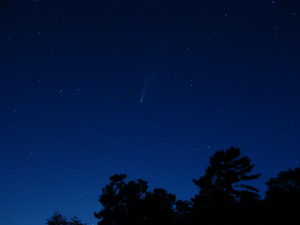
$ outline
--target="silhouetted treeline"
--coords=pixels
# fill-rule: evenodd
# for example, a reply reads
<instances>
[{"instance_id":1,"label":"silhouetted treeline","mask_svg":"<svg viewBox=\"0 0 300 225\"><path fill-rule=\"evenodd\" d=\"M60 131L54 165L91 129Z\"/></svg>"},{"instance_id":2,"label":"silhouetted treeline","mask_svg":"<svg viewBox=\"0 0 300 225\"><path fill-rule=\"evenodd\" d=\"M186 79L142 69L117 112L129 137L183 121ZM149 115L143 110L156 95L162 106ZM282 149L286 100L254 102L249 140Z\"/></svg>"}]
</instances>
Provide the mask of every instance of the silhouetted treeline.
<instances>
[{"instance_id":1,"label":"silhouetted treeline","mask_svg":"<svg viewBox=\"0 0 300 225\"><path fill-rule=\"evenodd\" d=\"M252 172L254 165L249 158L245 156L241 156L239 149L232 147L227 150L219 151L211 156L209 165L204 175L192 181L200 191L188 201L178 200L174 194L169 193L164 189L159 188L149 191L147 182L142 179L127 181L127 174L117 174L110 177L110 182L103 188L99 200L103 209L93 215L99 220L98 225L209 225L228 224L237 225L270 224L299 224L299 219L300 189L300 168L292 169L281 172L274 178L269 179L266 184L267 188L264 199L260 197L258 189L248 184L247 181L251 181L259 178L261 174L253 174ZM55 213L47 222L47 225L83 225L77 217L73 217L69 220L64 217L59 213Z\"/></svg>"},{"instance_id":2,"label":"silhouetted treeline","mask_svg":"<svg viewBox=\"0 0 300 225\"><path fill-rule=\"evenodd\" d=\"M199 193L188 201L177 200L175 195L169 193L165 190L156 188L152 191L148 191L148 186L146 181L141 179L134 181L126 181L127 175L123 174L117 174L110 177L110 183L104 187L100 196L99 201L104 208L99 212L95 213L95 217L99 220L98 225L131 225L135 224L144 225L195 225L238 224L242 225L249 224L267 224L280 222L288 225L290 221L298 222L297 212L300 201L300 168L292 169L279 173L277 177L270 179L267 183L267 189L265 198L261 199L258 189L247 184L247 181L251 181L259 178L261 174L253 174L252 172L254 165L248 157L240 155L240 150L233 147L227 150L216 152L210 159L210 163L203 176L192 181L199 189Z\"/></svg>"}]
</instances>

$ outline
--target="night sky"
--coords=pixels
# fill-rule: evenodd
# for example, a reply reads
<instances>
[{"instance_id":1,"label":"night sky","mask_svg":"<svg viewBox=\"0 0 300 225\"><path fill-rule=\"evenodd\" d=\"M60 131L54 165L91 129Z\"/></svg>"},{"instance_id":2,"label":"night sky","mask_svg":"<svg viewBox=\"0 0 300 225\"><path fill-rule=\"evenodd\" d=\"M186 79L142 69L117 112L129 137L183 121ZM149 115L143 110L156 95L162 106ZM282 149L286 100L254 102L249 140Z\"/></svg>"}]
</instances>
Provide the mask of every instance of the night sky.
<instances>
[{"instance_id":1,"label":"night sky","mask_svg":"<svg viewBox=\"0 0 300 225\"><path fill-rule=\"evenodd\" d=\"M0 5L0 201L0 225L42 225L56 209L67 216L76 215L89 225L97 223L92 214L101 208L98 199L102 187L109 182L108 177L116 173L127 173L130 179L143 178L149 182L150 188L161 187L177 195L179 199L187 200L198 192L191 180L201 176L208 165L208 159L216 151L234 146L240 148L243 155L249 156L255 165L255 172L262 172L262 178L254 184L264 192L264 181L281 171L299 166L300 154L300 5L298 0L145 0L134 1L114 0L87 0L83 1L61 0L1 0Z\"/></svg>"}]
</instances>

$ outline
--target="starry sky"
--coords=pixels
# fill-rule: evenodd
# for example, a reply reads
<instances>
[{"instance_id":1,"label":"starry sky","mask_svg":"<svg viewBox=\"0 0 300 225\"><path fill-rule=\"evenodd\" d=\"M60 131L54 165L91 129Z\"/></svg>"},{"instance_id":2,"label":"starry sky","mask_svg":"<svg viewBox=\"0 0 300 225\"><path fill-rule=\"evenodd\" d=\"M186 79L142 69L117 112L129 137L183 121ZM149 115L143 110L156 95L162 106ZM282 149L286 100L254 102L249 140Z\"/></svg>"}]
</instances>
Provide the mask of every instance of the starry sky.
<instances>
[{"instance_id":1,"label":"starry sky","mask_svg":"<svg viewBox=\"0 0 300 225\"><path fill-rule=\"evenodd\" d=\"M298 0L143 0L136 1L106 0L72 1L68 0L0 0L0 166L0 224L21 225L42 225L56 209L68 216L76 215L89 225L97 223L92 214L101 208L98 198L109 177L116 173L127 173L130 179L143 178L149 182L150 188L161 186L185 201L198 192L191 181L204 173L209 158L215 151L235 146L241 149L243 155L249 156L255 165L255 172L262 172L262 178L254 184L263 191L265 180L281 171L299 166L300 154L300 56L300 4Z\"/></svg>"}]
</instances>

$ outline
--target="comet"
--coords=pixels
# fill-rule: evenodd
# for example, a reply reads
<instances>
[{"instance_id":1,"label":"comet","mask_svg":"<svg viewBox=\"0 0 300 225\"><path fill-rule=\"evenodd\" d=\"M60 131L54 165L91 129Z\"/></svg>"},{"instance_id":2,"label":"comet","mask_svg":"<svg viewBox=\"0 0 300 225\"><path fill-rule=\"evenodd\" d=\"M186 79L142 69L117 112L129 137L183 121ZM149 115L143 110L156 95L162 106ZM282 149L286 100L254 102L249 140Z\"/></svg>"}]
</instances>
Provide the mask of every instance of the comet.
<instances>
[{"instance_id":1,"label":"comet","mask_svg":"<svg viewBox=\"0 0 300 225\"><path fill-rule=\"evenodd\" d=\"M140 101L141 105L144 101L144 97L142 96L141 96Z\"/></svg>"},{"instance_id":2,"label":"comet","mask_svg":"<svg viewBox=\"0 0 300 225\"><path fill-rule=\"evenodd\" d=\"M140 96L140 103L142 104L144 102L145 94L145 88L144 88Z\"/></svg>"},{"instance_id":3,"label":"comet","mask_svg":"<svg viewBox=\"0 0 300 225\"><path fill-rule=\"evenodd\" d=\"M139 100L140 104L143 104L145 100L146 99L147 99L149 93L148 93L150 88L152 85L154 81L156 76L156 72L153 71L151 74L145 77L143 83L141 92Z\"/></svg>"}]
</instances>

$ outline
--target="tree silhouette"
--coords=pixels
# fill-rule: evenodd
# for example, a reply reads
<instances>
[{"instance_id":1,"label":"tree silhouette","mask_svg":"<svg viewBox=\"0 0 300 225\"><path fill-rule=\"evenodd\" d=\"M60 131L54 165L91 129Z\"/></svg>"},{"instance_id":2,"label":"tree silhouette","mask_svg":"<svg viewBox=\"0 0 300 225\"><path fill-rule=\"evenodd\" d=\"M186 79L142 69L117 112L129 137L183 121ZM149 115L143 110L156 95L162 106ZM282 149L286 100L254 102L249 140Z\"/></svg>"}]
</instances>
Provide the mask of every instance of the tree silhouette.
<instances>
[{"instance_id":1,"label":"tree silhouette","mask_svg":"<svg viewBox=\"0 0 300 225\"><path fill-rule=\"evenodd\" d=\"M67 218L66 218L61 214L58 212L54 212L54 214L48 219L46 224L49 225L68 225L68 223Z\"/></svg>"},{"instance_id":2,"label":"tree silhouette","mask_svg":"<svg viewBox=\"0 0 300 225\"><path fill-rule=\"evenodd\" d=\"M99 199L99 202L102 204L103 208L99 213L95 213L96 218L100 219L99 225L114 225L134 223L138 222L142 223L144 219L143 216L143 208L144 208L142 200L145 195L146 195L148 187L147 182L141 179L136 181L124 182L128 175L124 174L117 174L110 177L110 183L102 189L102 194Z\"/></svg>"},{"instance_id":3,"label":"tree silhouette","mask_svg":"<svg viewBox=\"0 0 300 225\"><path fill-rule=\"evenodd\" d=\"M156 188L152 191L148 191L148 185L146 181L142 179L127 181L127 174L117 174L110 177L110 183L103 187L99 200L104 208L94 215L99 220L98 225L161 225L196 225L201 224L205 225L226 224L239 225L241 224L248 225L264 223L268 224L280 222L284 224L290 224L293 219L297 219L298 211L297 211L300 200L300 168L286 171L279 173L277 177L270 179L267 183L266 199L260 200L257 189L244 183L259 178L261 174L253 174L252 171L254 167L249 158L245 156L241 156L239 149L233 147L226 150L219 151L212 155L210 159L210 163L205 172L205 174L198 179L193 180L194 184L199 188L199 193L189 201L176 200L176 196L161 188ZM47 225L83 225L75 216L69 221L57 212L48 221Z\"/></svg>"},{"instance_id":4,"label":"tree silhouette","mask_svg":"<svg viewBox=\"0 0 300 225\"><path fill-rule=\"evenodd\" d=\"M172 194L166 193L168 192L164 189L160 188L155 188L152 192L148 192L145 197L144 199L145 213L145 221L149 224L166 224L164 225L173 224L174 222L175 217L174 210L173 210L176 200L176 196Z\"/></svg>"},{"instance_id":5,"label":"tree silhouette","mask_svg":"<svg viewBox=\"0 0 300 225\"><path fill-rule=\"evenodd\" d=\"M232 201L240 201L244 198L255 198L259 197L257 193L259 191L250 185L240 184L241 181L247 181L259 178L261 174L249 174L252 170L254 166L250 161L249 157L241 157L239 149L233 147L225 151L219 151L214 154L210 159L210 164L206 171L205 175L201 177L197 180L192 180L200 190L200 193L197 197L204 199L211 200L215 199L219 201L225 200Z\"/></svg>"},{"instance_id":6,"label":"tree silhouette","mask_svg":"<svg viewBox=\"0 0 300 225\"><path fill-rule=\"evenodd\" d=\"M266 201L272 202L273 205L276 202L280 202L281 205L285 205L292 206L298 205L300 201L300 168L296 168L294 169L290 169L287 171L280 172L276 178L272 178L267 181L267 182Z\"/></svg>"},{"instance_id":7,"label":"tree silhouette","mask_svg":"<svg viewBox=\"0 0 300 225\"><path fill-rule=\"evenodd\" d=\"M54 212L54 214L47 220L46 224L49 225L85 225L80 221L78 217L74 216L69 220L60 213L58 212Z\"/></svg>"},{"instance_id":8,"label":"tree silhouette","mask_svg":"<svg viewBox=\"0 0 300 225\"><path fill-rule=\"evenodd\" d=\"M259 199L258 190L250 185L240 184L244 181L248 181L259 178L261 174L250 174L254 166L248 157L242 156L241 158L239 149L232 147L225 151L217 151L210 159L210 164L206 170L205 175L201 177L197 180L193 180L194 184L198 187L200 192L192 199L193 207L193 212L195 220L204 219L208 222L209 218L219 219L224 222L224 220L228 220L228 222L233 223L232 218L234 213L238 211L238 204L245 201L255 200ZM221 221L211 220L212 223L216 223ZM240 215L242 212L239 211Z\"/></svg>"},{"instance_id":9,"label":"tree silhouette","mask_svg":"<svg viewBox=\"0 0 300 225\"><path fill-rule=\"evenodd\" d=\"M300 196L300 168L296 168L294 169L290 169L286 171L281 172L274 178L269 179L266 184L267 184L267 189L265 197L265 201L266 217L268 218L267 222L279 222L287 224L292 223L296 220L298 220Z\"/></svg>"},{"instance_id":10,"label":"tree silhouette","mask_svg":"<svg viewBox=\"0 0 300 225\"><path fill-rule=\"evenodd\" d=\"M70 225L86 225L82 223L77 216L72 216L74 217L71 217L70 221L67 223Z\"/></svg>"},{"instance_id":11,"label":"tree silhouette","mask_svg":"<svg viewBox=\"0 0 300 225\"><path fill-rule=\"evenodd\" d=\"M167 193L166 190L159 188L154 189L153 192L149 192L147 182L141 179L134 181L124 182L128 175L122 174L118 174L110 177L110 183L103 188L99 200L103 207L101 211L95 214L96 218L100 219L99 225L116 225L131 224L150 225L158 224L162 222L167 225L173 223L174 217L174 212L173 210L176 199L175 195Z\"/></svg>"},{"instance_id":12,"label":"tree silhouette","mask_svg":"<svg viewBox=\"0 0 300 225\"><path fill-rule=\"evenodd\" d=\"M190 224L192 223L191 218L191 202L189 201L178 200L176 203L175 212L175 223L179 225L185 225Z\"/></svg>"}]
</instances>

